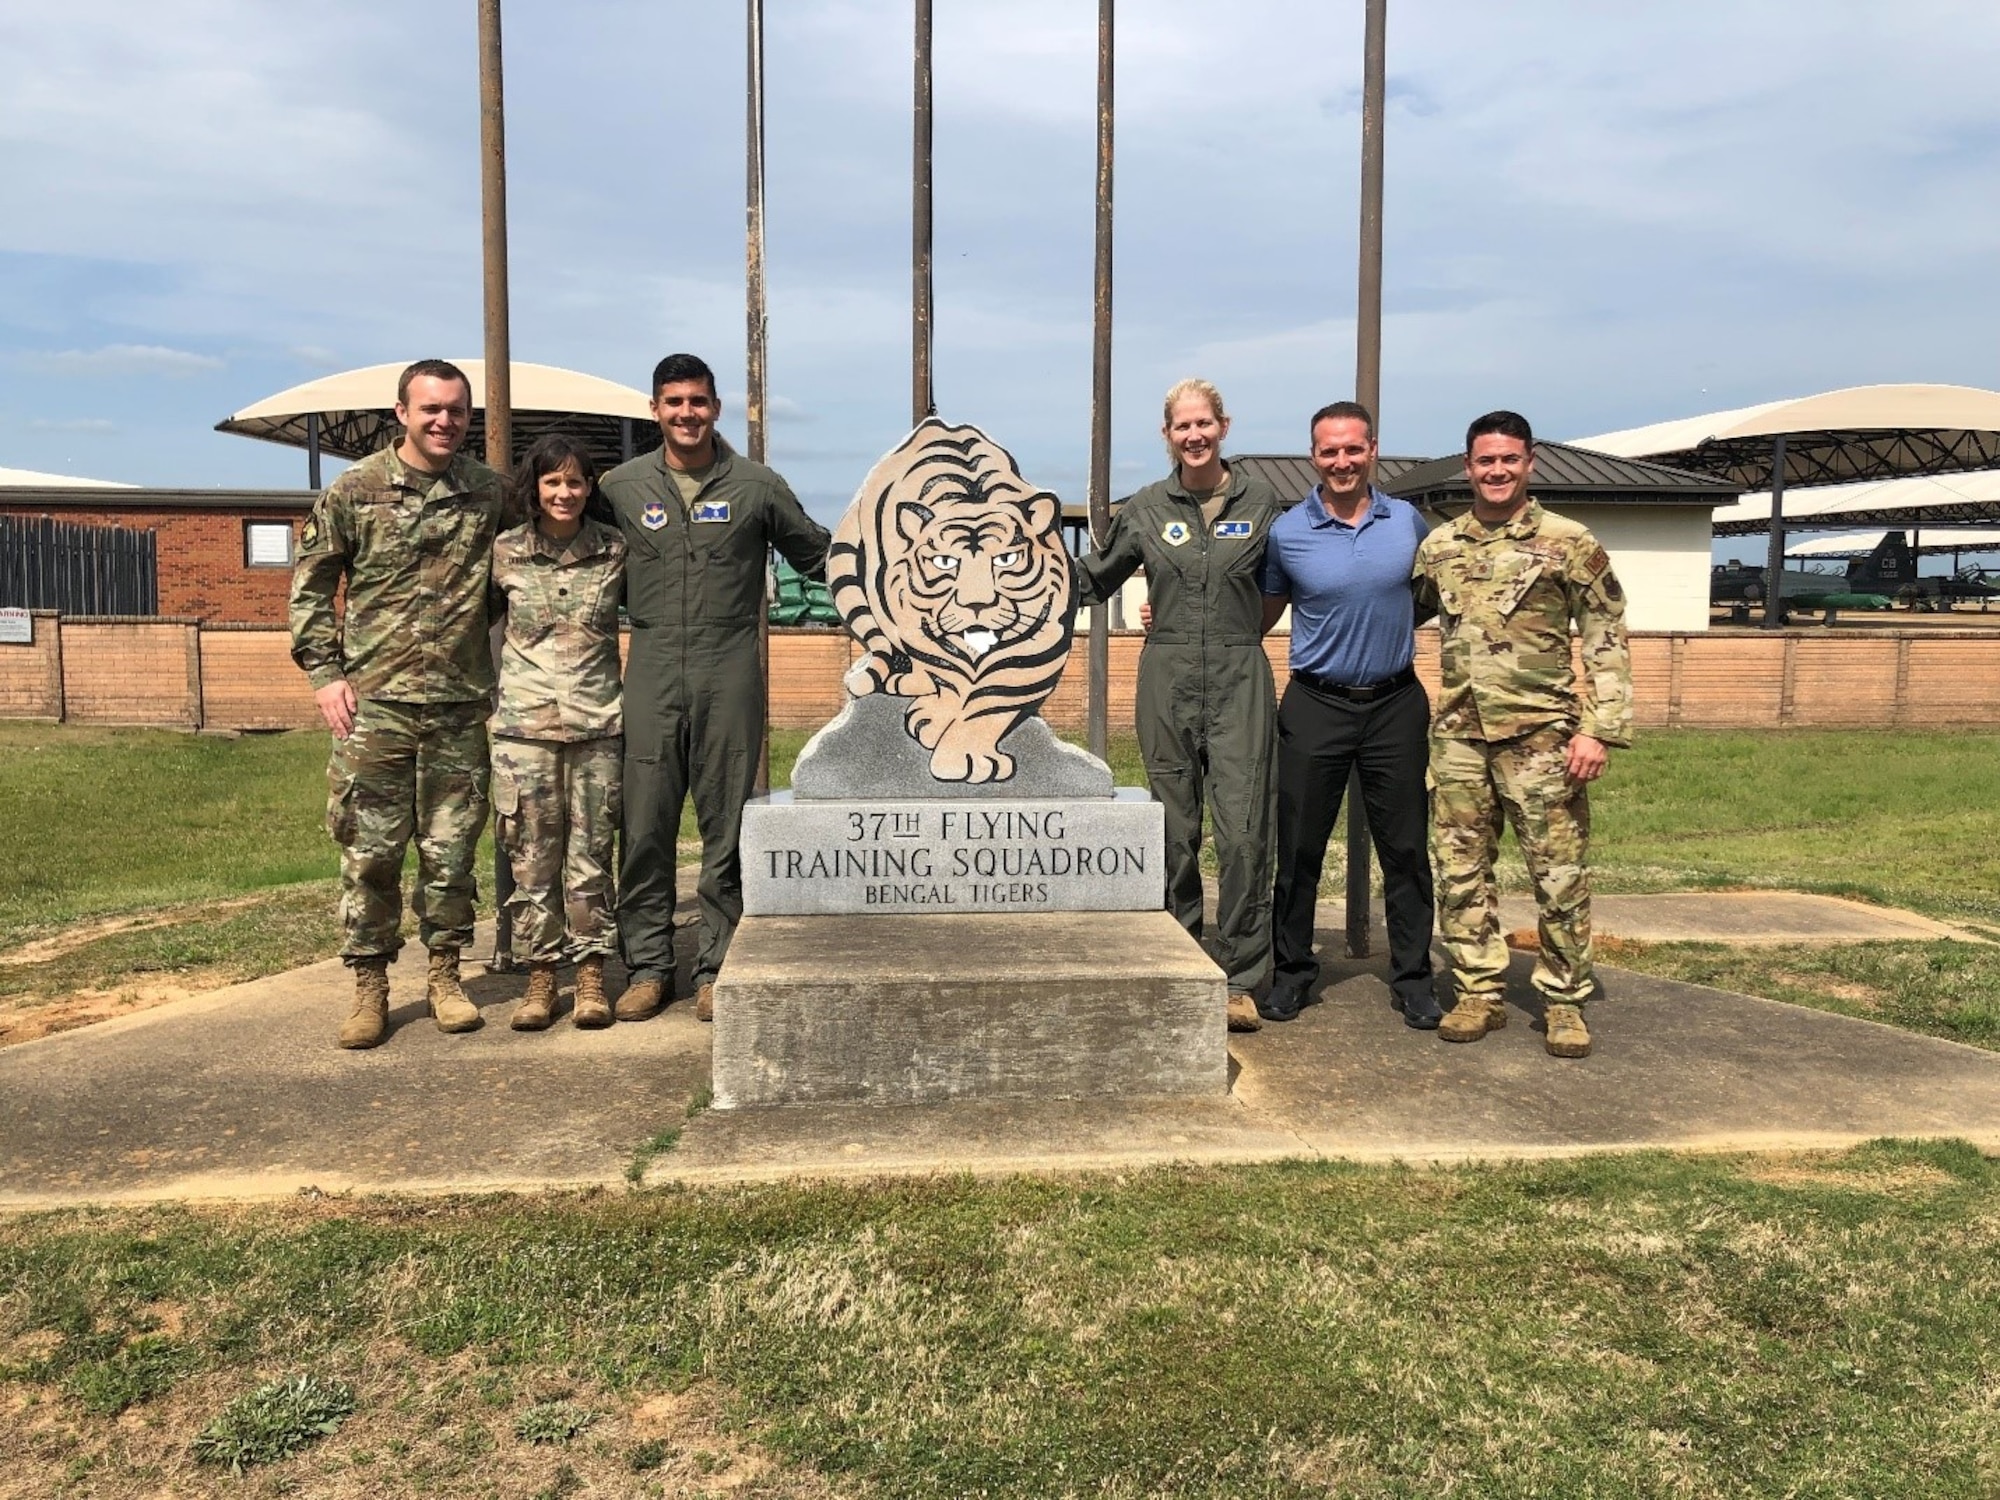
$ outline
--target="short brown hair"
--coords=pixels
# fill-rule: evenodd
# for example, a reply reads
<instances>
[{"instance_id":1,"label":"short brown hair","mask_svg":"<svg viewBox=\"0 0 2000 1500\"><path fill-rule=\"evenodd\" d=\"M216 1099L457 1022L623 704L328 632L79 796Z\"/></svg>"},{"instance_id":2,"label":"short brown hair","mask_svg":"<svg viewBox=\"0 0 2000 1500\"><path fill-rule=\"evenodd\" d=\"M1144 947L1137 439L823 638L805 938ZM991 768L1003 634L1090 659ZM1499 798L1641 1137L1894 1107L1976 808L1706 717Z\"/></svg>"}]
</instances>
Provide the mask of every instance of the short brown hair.
<instances>
[{"instance_id":1,"label":"short brown hair","mask_svg":"<svg viewBox=\"0 0 2000 1500\"><path fill-rule=\"evenodd\" d=\"M1365 405L1355 401L1342 400L1324 406L1314 413L1309 423L1309 441L1318 424L1324 420L1360 420L1364 425L1368 439L1372 444L1376 439L1373 416Z\"/></svg>"},{"instance_id":2,"label":"short brown hair","mask_svg":"<svg viewBox=\"0 0 2000 1500\"><path fill-rule=\"evenodd\" d=\"M397 405L406 405L408 389L413 379L423 377L456 381L465 385L469 405L472 398L472 387L468 376L457 365L442 359L422 359L408 366L399 377L397 387Z\"/></svg>"}]
</instances>

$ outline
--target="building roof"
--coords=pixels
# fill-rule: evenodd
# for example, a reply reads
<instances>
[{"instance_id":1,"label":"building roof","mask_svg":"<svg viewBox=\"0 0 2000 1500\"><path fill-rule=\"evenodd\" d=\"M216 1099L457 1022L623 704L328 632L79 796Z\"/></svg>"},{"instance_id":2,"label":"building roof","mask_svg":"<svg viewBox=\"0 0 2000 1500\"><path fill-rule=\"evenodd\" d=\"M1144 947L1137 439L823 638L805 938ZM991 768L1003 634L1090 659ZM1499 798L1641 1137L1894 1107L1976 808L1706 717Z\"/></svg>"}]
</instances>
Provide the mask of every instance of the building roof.
<instances>
[{"instance_id":1,"label":"building roof","mask_svg":"<svg viewBox=\"0 0 2000 1500\"><path fill-rule=\"evenodd\" d=\"M1666 504L1728 506L1738 497L1738 485L1713 476L1593 451L1567 444L1544 441L1536 443L1532 491L1554 503ZM1452 455L1411 468L1383 487L1391 494L1431 508L1470 504L1471 491L1462 456Z\"/></svg>"},{"instance_id":2,"label":"building roof","mask_svg":"<svg viewBox=\"0 0 2000 1500\"><path fill-rule=\"evenodd\" d=\"M1745 489L1768 489L1773 479L1773 438L1786 435L1786 487L1824 485L1923 474L1942 474L2000 467L2000 392L1952 385L1883 384L1855 387L1691 417L1576 440L1578 446L1610 454L1646 459L1729 478Z\"/></svg>"},{"instance_id":3,"label":"building roof","mask_svg":"<svg viewBox=\"0 0 2000 1500\"><path fill-rule=\"evenodd\" d=\"M1925 556L1959 553L2000 552L2000 529L1948 527L1907 535L1916 528L1897 528L1905 531L1914 554ZM1886 529L1826 536L1786 547L1787 558L1834 560L1864 557L1872 553L1888 534Z\"/></svg>"},{"instance_id":4,"label":"building roof","mask_svg":"<svg viewBox=\"0 0 2000 1500\"><path fill-rule=\"evenodd\" d=\"M129 488L120 482L82 478L0 467L0 488L31 487L39 489L70 488Z\"/></svg>"},{"instance_id":5,"label":"building roof","mask_svg":"<svg viewBox=\"0 0 2000 1500\"><path fill-rule=\"evenodd\" d=\"M1787 489L1784 502L1786 529L1803 531L1850 527L1901 528L1929 526L2000 523L2000 469L1979 472L1903 478L1795 491ZM1770 528L1770 494L1766 492L1743 495L1738 502L1714 513L1715 533L1719 536L1766 534Z\"/></svg>"},{"instance_id":6,"label":"building roof","mask_svg":"<svg viewBox=\"0 0 2000 1500\"><path fill-rule=\"evenodd\" d=\"M308 415L319 417L321 452L355 460L380 449L401 434L394 413L396 383L407 362L376 365L327 376L269 396L215 424L217 430L300 448L308 447ZM660 436L644 392L594 376L544 365L515 361L510 364L513 445L517 454L548 431L567 430L586 440L600 464L615 464L625 456L629 431L631 453L659 446ZM453 360L467 375L473 391L474 413L465 451L481 455L484 450L485 361L478 359Z\"/></svg>"},{"instance_id":7,"label":"building roof","mask_svg":"<svg viewBox=\"0 0 2000 1500\"><path fill-rule=\"evenodd\" d=\"M1229 456L1228 462L1267 483L1288 507L1306 495L1319 483L1319 476L1308 456L1266 454L1241 454ZM1386 488L1398 476L1426 462L1422 457L1377 455L1375 483Z\"/></svg>"},{"instance_id":8,"label":"building roof","mask_svg":"<svg viewBox=\"0 0 2000 1500\"><path fill-rule=\"evenodd\" d=\"M109 510L142 509L186 511L271 511L303 514L309 510L317 495L312 490L217 490L155 489L126 486L34 486L0 489L0 510Z\"/></svg>"}]
</instances>

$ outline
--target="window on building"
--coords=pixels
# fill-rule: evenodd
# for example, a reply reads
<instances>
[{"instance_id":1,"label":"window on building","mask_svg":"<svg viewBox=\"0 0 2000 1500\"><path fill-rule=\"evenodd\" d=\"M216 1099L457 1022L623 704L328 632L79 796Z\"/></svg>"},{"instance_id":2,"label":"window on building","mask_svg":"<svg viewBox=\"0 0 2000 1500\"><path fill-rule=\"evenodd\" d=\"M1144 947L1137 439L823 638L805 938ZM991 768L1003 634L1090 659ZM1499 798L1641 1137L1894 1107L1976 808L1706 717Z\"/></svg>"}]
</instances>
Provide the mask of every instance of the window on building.
<instances>
[{"instance_id":1,"label":"window on building","mask_svg":"<svg viewBox=\"0 0 2000 1500\"><path fill-rule=\"evenodd\" d=\"M245 553L247 567L290 567L294 561L293 531L289 522L270 522L248 521L245 525Z\"/></svg>"}]
</instances>

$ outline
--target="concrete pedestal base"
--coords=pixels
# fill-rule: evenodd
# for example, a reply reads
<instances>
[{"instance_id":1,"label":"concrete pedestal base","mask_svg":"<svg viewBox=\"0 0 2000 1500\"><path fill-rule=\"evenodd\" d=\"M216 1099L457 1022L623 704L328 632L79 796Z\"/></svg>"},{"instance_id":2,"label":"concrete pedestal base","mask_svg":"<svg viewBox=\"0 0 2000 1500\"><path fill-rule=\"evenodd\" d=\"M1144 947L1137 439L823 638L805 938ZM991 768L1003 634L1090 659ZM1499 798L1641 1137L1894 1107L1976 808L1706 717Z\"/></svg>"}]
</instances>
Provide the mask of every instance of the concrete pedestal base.
<instances>
[{"instance_id":1,"label":"concrete pedestal base","mask_svg":"<svg viewBox=\"0 0 2000 1500\"><path fill-rule=\"evenodd\" d=\"M712 1102L719 1108L839 1101L908 1104L967 1098L1224 1095L1228 1084L1225 977L1166 912L933 916L779 916L743 918L715 987Z\"/></svg>"}]
</instances>

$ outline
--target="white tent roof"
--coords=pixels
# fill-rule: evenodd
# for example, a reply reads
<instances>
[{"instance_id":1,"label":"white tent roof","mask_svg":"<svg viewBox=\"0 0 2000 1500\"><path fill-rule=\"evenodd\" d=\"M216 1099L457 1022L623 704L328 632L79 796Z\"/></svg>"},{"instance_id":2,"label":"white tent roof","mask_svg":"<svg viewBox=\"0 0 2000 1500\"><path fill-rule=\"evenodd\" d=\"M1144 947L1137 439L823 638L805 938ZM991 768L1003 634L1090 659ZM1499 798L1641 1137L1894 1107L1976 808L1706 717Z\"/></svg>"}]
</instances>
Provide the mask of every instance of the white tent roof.
<instances>
[{"instance_id":1,"label":"white tent roof","mask_svg":"<svg viewBox=\"0 0 2000 1500\"><path fill-rule=\"evenodd\" d=\"M1754 489L1771 484L1772 438L1787 436L1786 486L1827 484L1910 475L1968 471L2000 466L2000 392L1953 385L1886 384L1854 387L1575 439L1576 446L1725 476Z\"/></svg>"},{"instance_id":2,"label":"white tent roof","mask_svg":"<svg viewBox=\"0 0 2000 1500\"><path fill-rule=\"evenodd\" d=\"M307 416L318 416L320 451L337 457L361 458L401 435L393 416L397 380L408 361L377 365L331 375L274 394L225 418L215 429L304 449L309 443ZM645 392L594 376L544 365L514 361L510 365L514 446L517 452L542 433L558 429L569 430L592 443L601 460L617 462L622 444L621 423L633 422L638 448L657 445L657 430ZM465 371L472 387L475 412L466 451L481 452L486 381L485 362L477 358L451 361Z\"/></svg>"},{"instance_id":3,"label":"white tent roof","mask_svg":"<svg viewBox=\"0 0 2000 1500\"><path fill-rule=\"evenodd\" d=\"M1921 532L1912 551L1929 556L1958 552L1975 553L2000 551L2000 528L1951 528L1943 530ZM1787 557L1805 559L1836 559L1865 556L1874 551L1888 533L1884 529L1821 537L1787 548Z\"/></svg>"},{"instance_id":4,"label":"white tent roof","mask_svg":"<svg viewBox=\"0 0 2000 1500\"><path fill-rule=\"evenodd\" d=\"M1989 470L1785 491L1785 525L1788 530L1806 531L1836 527L1902 527L2000 520L2000 471ZM1768 492L1747 494L1734 504L1713 512L1716 535L1752 534L1769 531L1770 496Z\"/></svg>"},{"instance_id":5,"label":"white tent roof","mask_svg":"<svg viewBox=\"0 0 2000 1500\"><path fill-rule=\"evenodd\" d=\"M0 467L0 487L39 488L95 487L106 488L132 488L121 482L99 480Z\"/></svg>"}]
</instances>

